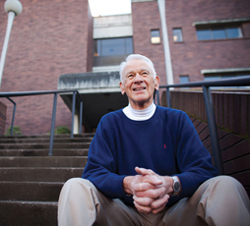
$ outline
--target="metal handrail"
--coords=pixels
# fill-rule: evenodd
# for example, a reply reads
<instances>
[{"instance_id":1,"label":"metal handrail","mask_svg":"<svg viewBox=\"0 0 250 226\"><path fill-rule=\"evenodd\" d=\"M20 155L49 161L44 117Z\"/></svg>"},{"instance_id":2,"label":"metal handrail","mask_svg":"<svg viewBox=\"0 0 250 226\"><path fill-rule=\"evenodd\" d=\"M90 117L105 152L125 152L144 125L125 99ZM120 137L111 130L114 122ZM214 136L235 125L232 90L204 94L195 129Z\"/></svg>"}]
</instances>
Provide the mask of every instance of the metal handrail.
<instances>
[{"instance_id":1,"label":"metal handrail","mask_svg":"<svg viewBox=\"0 0 250 226\"><path fill-rule=\"evenodd\" d=\"M176 84L160 86L159 88L165 88L166 90L167 106L171 108L171 103L170 88L197 87L202 87L203 91L203 95L205 103L207 116L208 120L210 135L212 145L212 149L214 158L215 165L220 175L223 175L224 173L221 156L218 138L216 122L215 117L211 92L210 87L217 87L226 86L224 87L233 86L249 86L250 84L250 76L239 77L241 78L220 79L211 81L193 82L188 83ZM157 90L157 99L158 105L160 102L159 93Z\"/></svg>"},{"instance_id":2,"label":"metal handrail","mask_svg":"<svg viewBox=\"0 0 250 226\"><path fill-rule=\"evenodd\" d=\"M8 99L12 102L14 106L12 118L11 131L11 136L13 133L13 128L15 116L16 103L9 97L13 97L28 96L41 95L54 94L53 108L52 115L51 125L50 138L49 152L48 155L51 156L53 155L53 143L54 139L55 119L56 115L57 95L60 93L73 93L72 109L72 113L71 132L71 138L75 137L74 136L73 132L74 128L74 119L76 100L76 96L79 98L80 102L80 124L79 122L80 134L82 131L82 123L83 101L81 97L81 96L77 90L52 90L48 91L34 91L14 92L0 92L0 98L6 97Z\"/></svg>"}]
</instances>

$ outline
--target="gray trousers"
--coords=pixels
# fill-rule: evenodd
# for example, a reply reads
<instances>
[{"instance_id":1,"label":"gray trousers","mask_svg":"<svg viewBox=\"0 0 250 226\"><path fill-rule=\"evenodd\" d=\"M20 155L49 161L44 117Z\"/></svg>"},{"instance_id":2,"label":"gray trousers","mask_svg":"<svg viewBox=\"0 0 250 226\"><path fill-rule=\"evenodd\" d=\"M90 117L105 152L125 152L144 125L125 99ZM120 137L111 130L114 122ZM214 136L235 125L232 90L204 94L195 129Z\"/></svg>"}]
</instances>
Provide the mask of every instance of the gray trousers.
<instances>
[{"instance_id":1,"label":"gray trousers","mask_svg":"<svg viewBox=\"0 0 250 226\"><path fill-rule=\"evenodd\" d=\"M126 205L118 199L109 199L96 189L94 185L90 182L81 178L74 178L67 181L61 191L58 204L58 226L88 226L92 225L111 226L127 226L131 225L142 226L202 226L250 226L250 204L249 199L242 185L236 180L231 177L225 176L220 176L211 179L203 183L196 191L191 198L184 198L174 205L157 214L145 214L138 212L135 208Z\"/></svg>"}]
</instances>

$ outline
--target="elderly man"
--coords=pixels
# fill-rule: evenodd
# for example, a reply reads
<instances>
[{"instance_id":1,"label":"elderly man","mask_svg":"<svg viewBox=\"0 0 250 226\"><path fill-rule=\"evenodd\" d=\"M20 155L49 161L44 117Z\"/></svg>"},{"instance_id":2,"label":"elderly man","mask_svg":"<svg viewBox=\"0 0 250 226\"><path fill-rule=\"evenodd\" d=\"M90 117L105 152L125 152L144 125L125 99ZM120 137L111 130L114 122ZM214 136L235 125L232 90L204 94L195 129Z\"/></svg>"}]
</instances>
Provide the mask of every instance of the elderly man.
<instances>
[{"instance_id":1,"label":"elderly man","mask_svg":"<svg viewBox=\"0 0 250 226\"><path fill-rule=\"evenodd\" d=\"M172 226L176 225L183 226L210 225L229 226L250 225L250 206L248 197L242 185L231 177L223 176L217 176L217 172L212 164L210 155L201 142L192 123L184 112L177 110L156 106L153 102L153 94L159 87L159 78L156 74L153 63L143 55L131 54L120 66L120 75L121 79L120 86L122 94L126 94L130 104L123 109L105 115L100 121L89 150L88 161L81 178L75 178L66 182L61 192L58 205L58 225L101 225L105 226L132 225L161 225Z\"/></svg>"}]
</instances>

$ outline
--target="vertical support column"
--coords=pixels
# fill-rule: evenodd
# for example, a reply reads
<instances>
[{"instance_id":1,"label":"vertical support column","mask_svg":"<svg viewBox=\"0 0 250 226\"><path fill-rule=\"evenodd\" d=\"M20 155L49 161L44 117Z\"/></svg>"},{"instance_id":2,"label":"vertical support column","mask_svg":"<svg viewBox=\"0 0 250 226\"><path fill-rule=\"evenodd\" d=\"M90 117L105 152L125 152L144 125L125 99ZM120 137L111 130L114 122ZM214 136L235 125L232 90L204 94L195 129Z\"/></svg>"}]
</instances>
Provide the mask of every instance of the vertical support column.
<instances>
[{"instance_id":1,"label":"vertical support column","mask_svg":"<svg viewBox=\"0 0 250 226\"><path fill-rule=\"evenodd\" d=\"M159 94L159 90L154 91L156 92L157 99L157 103L160 107L160 99Z\"/></svg>"},{"instance_id":2,"label":"vertical support column","mask_svg":"<svg viewBox=\"0 0 250 226\"><path fill-rule=\"evenodd\" d=\"M171 107L171 98L170 89L168 86L166 89L166 93L167 105L170 109Z\"/></svg>"},{"instance_id":3,"label":"vertical support column","mask_svg":"<svg viewBox=\"0 0 250 226\"><path fill-rule=\"evenodd\" d=\"M211 92L209 87L207 87L203 86L203 92L206 109L209 127L210 132L210 136L212 144L213 155L214 157L215 167L217 168L219 175L223 175L224 173L221 156L220 152L220 148L219 146L217 130L215 116L213 106L213 104Z\"/></svg>"},{"instance_id":4,"label":"vertical support column","mask_svg":"<svg viewBox=\"0 0 250 226\"><path fill-rule=\"evenodd\" d=\"M53 109L52 114L51 129L50 134L50 138L49 153L48 155L50 156L54 155L52 154L53 148L54 133L55 125L56 113L57 97L57 93L54 93Z\"/></svg>"},{"instance_id":5,"label":"vertical support column","mask_svg":"<svg viewBox=\"0 0 250 226\"><path fill-rule=\"evenodd\" d=\"M166 71L167 83L168 85L172 85L174 83L173 78L172 66L171 59L169 43L168 37L167 24L166 16L165 11L165 0L157 0L158 2L158 6L160 14L162 31L163 43L164 52L165 60L165 67Z\"/></svg>"},{"instance_id":6,"label":"vertical support column","mask_svg":"<svg viewBox=\"0 0 250 226\"><path fill-rule=\"evenodd\" d=\"M76 93L74 90L72 100L72 117L71 132L71 138L75 137L74 136L73 133L74 135L74 118L75 112L76 98Z\"/></svg>"},{"instance_id":7,"label":"vertical support column","mask_svg":"<svg viewBox=\"0 0 250 226\"><path fill-rule=\"evenodd\" d=\"M79 134L83 133L82 132L82 122L83 108L83 102L81 99L80 104L80 116L79 129Z\"/></svg>"},{"instance_id":8,"label":"vertical support column","mask_svg":"<svg viewBox=\"0 0 250 226\"><path fill-rule=\"evenodd\" d=\"M11 127L10 135L12 136L13 134L13 130L15 117L16 105L16 104L11 98L7 97L7 99L11 101L13 104L14 105L13 108L12 120Z\"/></svg>"}]
</instances>

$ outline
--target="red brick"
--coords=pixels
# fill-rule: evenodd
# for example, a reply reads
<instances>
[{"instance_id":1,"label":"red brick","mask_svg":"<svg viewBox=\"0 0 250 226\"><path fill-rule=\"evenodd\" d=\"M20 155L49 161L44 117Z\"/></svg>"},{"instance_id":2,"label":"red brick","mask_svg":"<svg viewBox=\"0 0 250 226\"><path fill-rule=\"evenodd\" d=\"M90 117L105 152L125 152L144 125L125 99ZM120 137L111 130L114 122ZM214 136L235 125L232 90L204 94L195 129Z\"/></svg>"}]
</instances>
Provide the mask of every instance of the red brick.
<instances>
[{"instance_id":1,"label":"red brick","mask_svg":"<svg viewBox=\"0 0 250 226\"><path fill-rule=\"evenodd\" d=\"M196 129L197 133L199 134L209 125L207 123L201 122Z\"/></svg>"},{"instance_id":2,"label":"red brick","mask_svg":"<svg viewBox=\"0 0 250 226\"><path fill-rule=\"evenodd\" d=\"M244 171L249 169L250 157L250 152L249 155L248 155L235 159L232 160L223 164L224 168L224 170L225 174L229 175L230 174L234 174L241 171Z\"/></svg>"},{"instance_id":3,"label":"red brick","mask_svg":"<svg viewBox=\"0 0 250 226\"><path fill-rule=\"evenodd\" d=\"M231 175L240 182L241 182L241 183L244 187L249 186L250 186L250 172L249 170L244 172L235 174Z\"/></svg>"},{"instance_id":4,"label":"red brick","mask_svg":"<svg viewBox=\"0 0 250 226\"><path fill-rule=\"evenodd\" d=\"M220 152L222 153L222 160L223 162L231 160L250 153L250 142L246 140L244 140L229 148L224 151Z\"/></svg>"},{"instance_id":5,"label":"red brick","mask_svg":"<svg viewBox=\"0 0 250 226\"><path fill-rule=\"evenodd\" d=\"M201 140L202 141L203 141L209 137L210 135L209 127L207 126L199 135L199 136Z\"/></svg>"},{"instance_id":6,"label":"red brick","mask_svg":"<svg viewBox=\"0 0 250 226\"><path fill-rule=\"evenodd\" d=\"M240 133L240 112L241 100L240 96L241 97L240 95L234 95L234 107L233 122L233 131L238 134Z\"/></svg>"},{"instance_id":7,"label":"red brick","mask_svg":"<svg viewBox=\"0 0 250 226\"><path fill-rule=\"evenodd\" d=\"M247 100L248 96L244 94L242 94L241 97L240 114L240 134L243 135L247 135L247 132L248 122L249 124L248 120L247 114L248 115L247 109L248 111L247 106Z\"/></svg>"},{"instance_id":8,"label":"red brick","mask_svg":"<svg viewBox=\"0 0 250 226\"><path fill-rule=\"evenodd\" d=\"M225 137L220 140L220 146L221 150L223 150L229 148L231 146L232 146L242 140L243 140L243 138L232 134L229 135Z\"/></svg>"},{"instance_id":9,"label":"red brick","mask_svg":"<svg viewBox=\"0 0 250 226\"><path fill-rule=\"evenodd\" d=\"M89 14L88 4L88 0L59 0L55 1L47 0L40 1L28 0L22 0L23 11L19 16L15 18L10 38L1 87L0 92L21 91L48 90L56 90L58 79L61 74L87 72L92 68L91 59L93 58L92 45L88 40L92 40L92 20ZM15 124L21 127L23 134L45 134L50 128L51 117L52 111L53 95L44 97L15 98L18 100ZM61 98L58 97L57 111L56 116L56 126L61 125L71 126L71 115L70 111L63 102ZM7 22L7 14L1 9L0 20L0 27L1 31L0 38L0 43L3 43ZM7 127L10 127L13 105L7 102ZM3 9L4 1L0 1L0 8Z\"/></svg>"}]
</instances>

